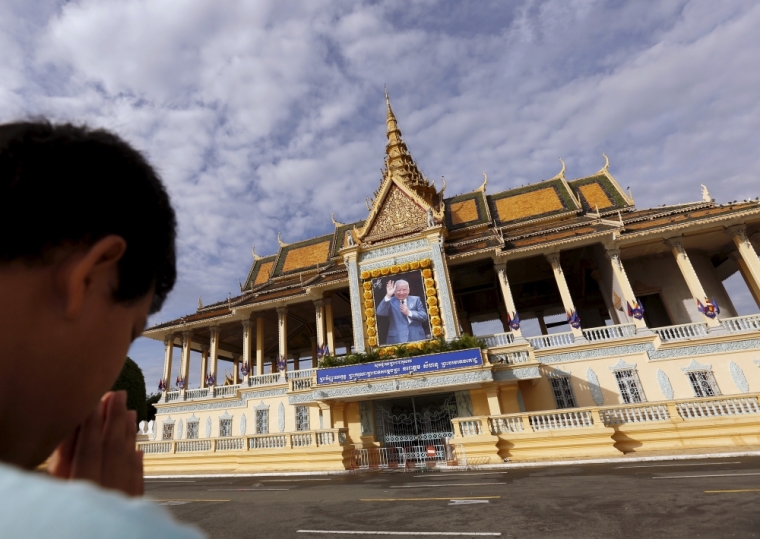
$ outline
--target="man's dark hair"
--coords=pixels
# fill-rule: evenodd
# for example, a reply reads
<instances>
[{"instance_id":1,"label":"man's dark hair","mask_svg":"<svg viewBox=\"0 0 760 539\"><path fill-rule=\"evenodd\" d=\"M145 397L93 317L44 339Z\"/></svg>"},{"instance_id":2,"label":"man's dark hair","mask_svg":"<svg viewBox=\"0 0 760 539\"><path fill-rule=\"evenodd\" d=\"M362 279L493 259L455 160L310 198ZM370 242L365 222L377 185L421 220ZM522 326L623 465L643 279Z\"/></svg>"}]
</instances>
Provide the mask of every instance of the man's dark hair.
<instances>
[{"instance_id":1,"label":"man's dark hair","mask_svg":"<svg viewBox=\"0 0 760 539\"><path fill-rule=\"evenodd\" d=\"M151 313L159 309L176 280L176 256L175 251L176 219L167 193L158 175L141 154L116 135L105 130L67 124L54 125L47 121L30 121L0 125L0 264L20 259L31 264L50 263L53 251L60 248L92 245L107 235L119 235L126 241L126 252L118 263L119 285L114 294L116 301L125 302L143 297L154 287L154 300Z\"/></svg>"}]
</instances>

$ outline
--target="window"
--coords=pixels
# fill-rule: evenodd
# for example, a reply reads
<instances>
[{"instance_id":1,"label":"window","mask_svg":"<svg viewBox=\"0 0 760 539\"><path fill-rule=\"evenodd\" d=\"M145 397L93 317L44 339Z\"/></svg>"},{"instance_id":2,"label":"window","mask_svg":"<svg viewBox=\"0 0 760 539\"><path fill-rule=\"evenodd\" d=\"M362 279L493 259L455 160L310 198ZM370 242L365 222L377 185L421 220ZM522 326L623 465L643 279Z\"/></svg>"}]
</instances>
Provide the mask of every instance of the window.
<instances>
[{"instance_id":1,"label":"window","mask_svg":"<svg viewBox=\"0 0 760 539\"><path fill-rule=\"evenodd\" d=\"M645 402L645 399L638 376L635 370L631 369L613 371L615 375L623 401L627 404L634 403Z\"/></svg>"},{"instance_id":2,"label":"window","mask_svg":"<svg viewBox=\"0 0 760 539\"><path fill-rule=\"evenodd\" d=\"M174 423L169 423L165 422L163 425L163 440L172 440L174 437Z\"/></svg>"},{"instance_id":3,"label":"window","mask_svg":"<svg viewBox=\"0 0 760 539\"><path fill-rule=\"evenodd\" d=\"M228 437L232 436L232 418L226 418L224 419L220 419L220 432L219 437Z\"/></svg>"},{"instance_id":4,"label":"window","mask_svg":"<svg viewBox=\"0 0 760 539\"><path fill-rule=\"evenodd\" d=\"M687 373L696 397L710 397L720 395L719 389L713 375L712 371L703 370L705 371L692 371Z\"/></svg>"},{"instance_id":5,"label":"window","mask_svg":"<svg viewBox=\"0 0 760 539\"><path fill-rule=\"evenodd\" d=\"M572 388L570 382L570 378L566 376L553 376L548 379L550 380L557 408L573 408L577 406Z\"/></svg>"},{"instance_id":6,"label":"window","mask_svg":"<svg viewBox=\"0 0 760 539\"><path fill-rule=\"evenodd\" d=\"M199 431L199 421L188 421L187 426L187 439L197 439Z\"/></svg>"},{"instance_id":7,"label":"window","mask_svg":"<svg viewBox=\"0 0 760 539\"><path fill-rule=\"evenodd\" d=\"M296 406L296 431L309 431L309 410L307 406Z\"/></svg>"},{"instance_id":8,"label":"window","mask_svg":"<svg viewBox=\"0 0 760 539\"><path fill-rule=\"evenodd\" d=\"M269 410L268 409L260 409L256 410L256 434L269 434L268 419L268 414Z\"/></svg>"}]
</instances>

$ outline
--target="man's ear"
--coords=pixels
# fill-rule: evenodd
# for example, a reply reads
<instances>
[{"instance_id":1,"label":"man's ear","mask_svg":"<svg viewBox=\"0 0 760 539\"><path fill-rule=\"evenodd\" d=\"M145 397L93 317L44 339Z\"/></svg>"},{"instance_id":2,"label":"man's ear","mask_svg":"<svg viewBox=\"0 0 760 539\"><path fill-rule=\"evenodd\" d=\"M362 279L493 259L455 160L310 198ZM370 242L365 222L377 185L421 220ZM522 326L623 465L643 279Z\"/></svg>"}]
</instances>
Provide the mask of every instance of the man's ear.
<instances>
[{"instance_id":1,"label":"man's ear","mask_svg":"<svg viewBox=\"0 0 760 539\"><path fill-rule=\"evenodd\" d=\"M126 242L121 236L113 235L108 235L98 241L86 250L80 251L69 257L61 267L62 274L59 283L59 291L64 295L64 313L67 318L74 318L79 314L84 304L86 295L96 279L118 279L117 264L126 251Z\"/></svg>"}]
</instances>

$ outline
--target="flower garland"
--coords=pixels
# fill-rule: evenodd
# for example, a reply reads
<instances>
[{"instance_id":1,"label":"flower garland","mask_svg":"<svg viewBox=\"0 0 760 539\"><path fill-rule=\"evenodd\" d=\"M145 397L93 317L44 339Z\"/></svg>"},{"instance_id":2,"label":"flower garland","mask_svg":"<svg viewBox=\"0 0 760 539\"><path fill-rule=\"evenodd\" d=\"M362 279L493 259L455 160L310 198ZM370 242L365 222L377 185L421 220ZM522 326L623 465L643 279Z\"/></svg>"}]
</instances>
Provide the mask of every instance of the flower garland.
<instances>
[{"instance_id":1,"label":"flower garland","mask_svg":"<svg viewBox=\"0 0 760 539\"><path fill-rule=\"evenodd\" d=\"M364 270L361 274L364 303L364 316L369 347L378 346L377 323L373 292L373 280L382 276L421 269L432 335L434 337L439 337L443 335L442 321L440 315L436 285L431 267L433 262L428 258L420 260L388 266L372 270ZM409 347L422 346L424 342L405 345Z\"/></svg>"}]
</instances>

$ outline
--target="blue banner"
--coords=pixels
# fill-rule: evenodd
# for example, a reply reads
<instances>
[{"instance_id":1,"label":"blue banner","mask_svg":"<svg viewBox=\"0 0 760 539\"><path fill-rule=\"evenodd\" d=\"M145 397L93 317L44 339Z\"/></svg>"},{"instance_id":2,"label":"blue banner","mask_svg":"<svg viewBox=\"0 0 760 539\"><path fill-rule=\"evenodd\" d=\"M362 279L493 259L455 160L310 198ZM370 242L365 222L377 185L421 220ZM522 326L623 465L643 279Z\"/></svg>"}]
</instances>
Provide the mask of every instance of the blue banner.
<instances>
[{"instance_id":1,"label":"blue banner","mask_svg":"<svg viewBox=\"0 0 760 539\"><path fill-rule=\"evenodd\" d=\"M415 373L425 373L477 366L483 364L481 350L476 348L423 356L385 360L369 363L322 369L317 369L317 384L322 385L396 376Z\"/></svg>"}]
</instances>

